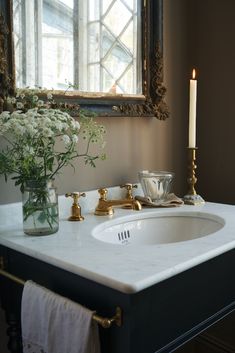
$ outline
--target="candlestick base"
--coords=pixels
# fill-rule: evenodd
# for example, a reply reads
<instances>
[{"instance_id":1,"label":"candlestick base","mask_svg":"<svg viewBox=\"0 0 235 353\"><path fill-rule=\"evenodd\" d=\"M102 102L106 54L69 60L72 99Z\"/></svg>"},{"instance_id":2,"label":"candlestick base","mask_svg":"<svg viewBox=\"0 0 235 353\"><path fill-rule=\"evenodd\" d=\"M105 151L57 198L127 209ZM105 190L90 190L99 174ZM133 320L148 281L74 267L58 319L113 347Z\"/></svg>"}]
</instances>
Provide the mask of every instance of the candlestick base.
<instances>
[{"instance_id":1,"label":"candlestick base","mask_svg":"<svg viewBox=\"0 0 235 353\"><path fill-rule=\"evenodd\" d=\"M195 163L196 159L196 153L197 147L194 148L188 147L188 176L187 180L189 187L188 193L183 197L183 200L185 204L190 205L200 205L205 203L204 199L199 195L196 193L195 186L197 180L196 176L195 171L197 167Z\"/></svg>"},{"instance_id":2,"label":"candlestick base","mask_svg":"<svg viewBox=\"0 0 235 353\"><path fill-rule=\"evenodd\" d=\"M205 203L205 201L200 195L196 194L194 195L185 195L183 198L184 203L188 205L200 205Z\"/></svg>"}]
</instances>

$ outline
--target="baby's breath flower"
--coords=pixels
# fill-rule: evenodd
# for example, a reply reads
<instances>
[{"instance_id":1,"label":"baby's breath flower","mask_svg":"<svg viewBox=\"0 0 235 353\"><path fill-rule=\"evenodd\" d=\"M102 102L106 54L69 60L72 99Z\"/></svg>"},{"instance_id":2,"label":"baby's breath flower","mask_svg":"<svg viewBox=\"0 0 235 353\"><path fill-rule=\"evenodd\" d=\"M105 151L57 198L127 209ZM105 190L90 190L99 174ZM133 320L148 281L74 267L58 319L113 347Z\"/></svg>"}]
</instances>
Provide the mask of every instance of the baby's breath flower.
<instances>
[{"instance_id":1,"label":"baby's breath flower","mask_svg":"<svg viewBox=\"0 0 235 353\"><path fill-rule=\"evenodd\" d=\"M37 102L37 106L40 107L44 106L44 102L42 100L38 100Z\"/></svg>"},{"instance_id":2,"label":"baby's breath flower","mask_svg":"<svg viewBox=\"0 0 235 353\"><path fill-rule=\"evenodd\" d=\"M57 121L54 122L52 119L51 123L52 121L52 126L54 126L60 133L63 129L63 124L59 121L55 122Z\"/></svg>"},{"instance_id":3,"label":"baby's breath flower","mask_svg":"<svg viewBox=\"0 0 235 353\"><path fill-rule=\"evenodd\" d=\"M37 95L35 95L32 97L33 101L33 102L37 102L38 100L39 99Z\"/></svg>"},{"instance_id":4,"label":"baby's breath flower","mask_svg":"<svg viewBox=\"0 0 235 353\"><path fill-rule=\"evenodd\" d=\"M37 130L30 124L28 124L25 128L25 129L28 134L32 136L36 134L37 132Z\"/></svg>"},{"instance_id":5,"label":"baby's breath flower","mask_svg":"<svg viewBox=\"0 0 235 353\"><path fill-rule=\"evenodd\" d=\"M78 121L73 120L71 121L71 125L74 129L78 129L79 130L80 129L80 125Z\"/></svg>"},{"instance_id":6,"label":"baby's breath flower","mask_svg":"<svg viewBox=\"0 0 235 353\"><path fill-rule=\"evenodd\" d=\"M49 128L45 128L44 127L43 132L44 137L52 137L53 135L53 131Z\"/></svg>"},{"instance_id":7,"label":"baby's breath flower","mask_svg":"<svg viewBox=\"0 0 235 353\"><path fill-rule=\"evenodd\" d=\"M64 135L63 134L62 139L65 145L67 145L71 143L70 137L68 135Z\"/></svg>"},{"instance_id":8,"label":"baby's breath flower","mask_svg":"<svg viewBox=\"0 0 235 353\"><path fill-rule=\"evenodd\" d=\"M35 152L33 147L31 147L27 145L26 145L24 149L24 153L25 157L27 155L34 155Z\"/></svg>"},{"instance_id":9,"label":"baby's breath flower","mask_svg":"<svg viewBox=\"0 0 235 353\"><path fill-rule=\"evenodd\" d=\"M47 99L50 100L54 99L53 98L53 95L50 93L47 94Z\"/></svg>"},{"instance_id":10,"label":"baby's breath flower","mask_svg":"<svg viewBox=\"0 0 235 353\"><path fill-rule=\"evenodd\" d=\"M16 125L16 128L14 132L16 133L14 134L22 137L25 135L26 129L25 127L20 125Z\"/></svg>"},{"instance_id":11,"label":"baby's breath flower","mask_svg":"<svg viewBox=\"0 0 235 353\"><path fill-rule=\"evenodd\" d=\"M0 121L3 120L8 120L8 119L10 116L10 112L8 111L3 111L1 114L1 120Z\"/></svg>"},{"instance_id":12,"label":"baby's breath flower","mask_svg":"<svg viewBox=\"0 0 235 353\"><path fill-rule=\"evenodd\" d=\"M73 134L75 135L72 135L71 139L73 143L77 144L75 143L77 143L79 139L77 135Z\"/></svg>"},{"instance_id":13,"label":"baby's breath flower","mask_svg":"<svg viewBox=\"0 0 235 353\"><path fill-rule=\"evenodd\" d=\"M17 109L23 109L24 107L23 103L21 102L17 102L16 105Z\"/></svg>"}]
</instances>

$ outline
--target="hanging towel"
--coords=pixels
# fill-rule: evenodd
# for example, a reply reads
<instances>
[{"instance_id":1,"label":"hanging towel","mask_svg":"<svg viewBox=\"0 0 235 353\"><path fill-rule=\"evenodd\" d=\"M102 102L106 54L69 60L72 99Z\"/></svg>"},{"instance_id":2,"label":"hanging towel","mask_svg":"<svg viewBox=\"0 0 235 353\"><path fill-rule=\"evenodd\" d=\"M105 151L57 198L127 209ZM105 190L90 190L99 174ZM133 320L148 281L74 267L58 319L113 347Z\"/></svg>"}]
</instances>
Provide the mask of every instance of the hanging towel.
<instances>
[{"instance_id":1,"label":"hanging towel","mask_svg":"<svg viewBox=\"0 0 235 353\"><path fill-rule=\"evenodd\" d=\"M24 286L22 298L21 313L22 337L24 353L100 353L100 347L97 323L92 320L93 312L82 306L43 287L31 281L27 281Z\"/></svg>"}]
</instances>

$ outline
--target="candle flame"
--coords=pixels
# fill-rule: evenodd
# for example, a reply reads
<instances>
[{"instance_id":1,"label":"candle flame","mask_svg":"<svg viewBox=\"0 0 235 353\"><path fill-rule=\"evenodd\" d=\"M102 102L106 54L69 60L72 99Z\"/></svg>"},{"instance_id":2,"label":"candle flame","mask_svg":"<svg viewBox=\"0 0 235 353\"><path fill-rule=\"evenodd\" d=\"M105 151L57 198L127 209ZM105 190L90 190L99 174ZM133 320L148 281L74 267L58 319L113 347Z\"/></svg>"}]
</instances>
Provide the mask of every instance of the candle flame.
<instances>
[{"instance_id":1,"label":"candle flame","mask_svg":"<svg viewBox=\"0 0 235 353\"><path fill-rule=\"evenodd\" d=\"M195 79L196 77L196 71L197 70L193 69L192 74L192 79Z\"/></svg>"}]
</instances>

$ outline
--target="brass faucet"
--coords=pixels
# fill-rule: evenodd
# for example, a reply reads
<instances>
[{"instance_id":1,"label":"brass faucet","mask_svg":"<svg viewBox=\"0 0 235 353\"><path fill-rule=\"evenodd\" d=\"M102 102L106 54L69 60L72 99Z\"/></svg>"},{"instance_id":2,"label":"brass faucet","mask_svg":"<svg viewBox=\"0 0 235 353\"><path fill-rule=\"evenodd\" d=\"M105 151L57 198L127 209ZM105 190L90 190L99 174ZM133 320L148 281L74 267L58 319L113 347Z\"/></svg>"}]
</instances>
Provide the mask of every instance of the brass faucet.
<instances>
[{"instance_id":1,"label":"brass faucet","mask_svg":"<svg viewBox=\"0 0 235 353\"><path fill-rule=\"evenodd\" d=\"M101 215L99 216L106 215L113 215L114 211L112 206L120 206L131 205L132 209L135 210L141 210L141 206L140 202L134 199L126 199L108 200L107 197L107 193L108 193L107 189L100 188L98 191L100 195L99 201L97 206L95 210L95 215Z\"/></svg>"},{"instance_id":2,"label":"brass faucet","mask_svg":"<svg viewBox=\"0 0 235 353\"><path fill-rule=\"evenodd\" d=\"M126 194L125 199L129 200L133 200L134 198L132 194L133 190L133 189L138 188L138 185L129 183L127 183L125 184L120 186L120 188L125 188L126 190ZM132 205L130 204L126 205L124 205L123 208L126 209L131 209L132 207Z\"/></svg>"},{"instance_id":3,"label":"brass faucet","mask_svg":"<svg viewBox=\"0 0 235 353\"><path fill-rule=\"evenodd\" d=\"M73 203L71 209L71 216L67 219L70 221L80 221L84 220L84 218L81 214L81 208L78 202L78 201L81 196L84 197L87 195L85 193L73 192L71 193L67 193L66 192L65 197L72 197L73 199Z\"/></svg>"}]
</instances>

